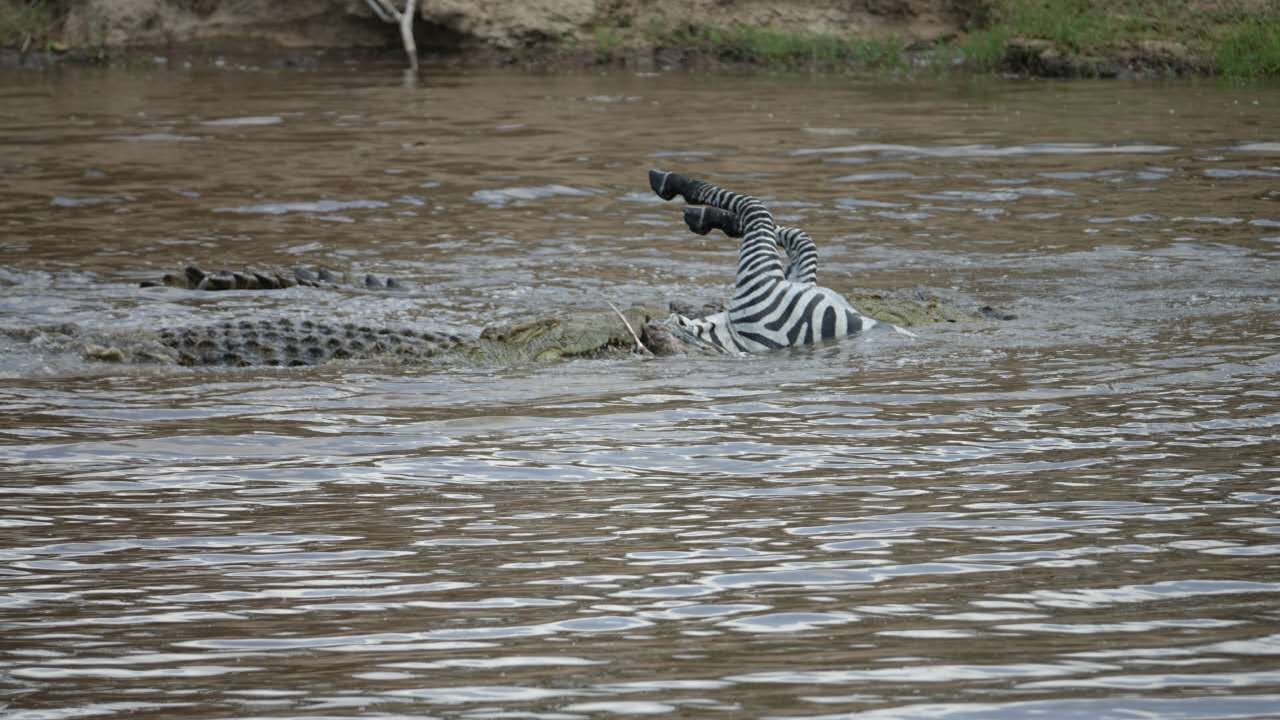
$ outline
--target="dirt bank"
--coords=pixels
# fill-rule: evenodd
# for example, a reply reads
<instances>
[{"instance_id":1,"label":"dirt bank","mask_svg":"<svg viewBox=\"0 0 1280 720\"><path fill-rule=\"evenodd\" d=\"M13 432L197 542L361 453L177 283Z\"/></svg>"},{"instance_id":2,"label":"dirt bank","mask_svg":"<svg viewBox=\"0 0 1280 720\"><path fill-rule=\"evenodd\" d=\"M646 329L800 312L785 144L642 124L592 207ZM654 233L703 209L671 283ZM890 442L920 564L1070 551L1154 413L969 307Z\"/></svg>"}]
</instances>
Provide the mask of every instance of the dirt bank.
<instances>
[{"instance_id":1,"label":"dirt bank","mask_svg":"<svg viewBox=\"0 0 1280 720\"><path fill-rule=\"evenodd\" d=\"M1280 7L1270 0L1132 0L1122 3L1094 0L692 0L676 3L655 0L421 0L414 30L420 52L468 61L676 66L703 63L799 67L823 70L952 68L1055 76L1210 73L1280 77ZM306 48L400 50L398 28L380 20L364 0L77 0L0 0L0 45L29 53L43 50L99 59L131 49L167 48L257 52Z\"/></svg>"},{"instance_id":2,"label":"dirt bank","mask_svg":"<svg viewBox=\"0 0 1280 720\"><path fill-rule=\"evenodd\" d=\"M425 0L419 3L417 32L427 42L424 49L495 48L510 50L592 43L601 29L652 36L680 26L759 27L795 32L907 38L911 40L933 40L952 33L968 18L965 7L979 4L962 0L739 0L689 0L677 4L652 0ZM381 22L363 0L312 0L308 2L280 2L276 0L53 0L0 0L11 15L23 8L42 8L57 26L52 32L67 46L156 46L170 44L268 42L281 47L372 47L398 43L396 29Z\"/></svg>"}]
</instances>

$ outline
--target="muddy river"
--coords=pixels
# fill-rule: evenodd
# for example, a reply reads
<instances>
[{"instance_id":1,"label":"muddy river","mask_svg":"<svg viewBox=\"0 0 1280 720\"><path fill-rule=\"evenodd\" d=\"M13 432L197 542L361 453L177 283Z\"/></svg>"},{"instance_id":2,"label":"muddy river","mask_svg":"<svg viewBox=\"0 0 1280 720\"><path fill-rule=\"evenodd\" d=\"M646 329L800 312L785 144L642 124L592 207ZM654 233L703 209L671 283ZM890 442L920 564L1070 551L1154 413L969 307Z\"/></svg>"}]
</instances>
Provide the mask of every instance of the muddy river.
<instances>
[{"instance_id":1,"label":"muddy river","mask_svg":"<svg viewBox=\"0 0 1280 720\"><path fill-rule=\"evenodd\" d=\"M561 76L433 69L407 87L394 67L184 67L177 63L122 69L0 70L0 714L8 720L95 718L572 718L638 716L818 718L1254 718L1280 715L1280 87L1213 83L1035 82L614 73ZM672 169L767 198L781 220L810 230L820 250L819 282L846 292L913 292L996 308L1014 319L923 325L915 338L881 336L750 357L614 358L509 366L338 362L311 368L201 369L92 360L44 332L128 332L263 317L386 323L475 337L482 325L572 310L725 298L733 278L735 241L686 232L677 205L650 196L647 168ZM312 265L403 278L400 292L347 287L213 293L138 285L193 263L210 268Z\"/></svg>"}]
</instances>

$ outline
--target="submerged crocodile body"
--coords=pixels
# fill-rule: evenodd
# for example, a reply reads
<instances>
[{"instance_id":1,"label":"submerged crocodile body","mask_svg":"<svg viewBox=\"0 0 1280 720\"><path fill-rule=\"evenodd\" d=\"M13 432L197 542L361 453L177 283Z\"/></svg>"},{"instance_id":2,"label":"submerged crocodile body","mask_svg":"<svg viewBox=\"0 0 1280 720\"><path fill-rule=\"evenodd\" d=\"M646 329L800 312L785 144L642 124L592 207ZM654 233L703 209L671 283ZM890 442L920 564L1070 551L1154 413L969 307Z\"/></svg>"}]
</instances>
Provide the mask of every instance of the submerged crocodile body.
<instances>
[{"instance_id":1,"label":"submerged crocodile body","mask_svg":"<svg viewBox=\"0 0 1280 720\"><path fill-rule=\"evenodd\" d=\"M666 312L649 307L569 313L512 324L487 326L477 338L466 339L454 334L397 327L283 318L230 321L209 325L164 329L140 344L137 337L123 345L148 349L141 354L126 352L121 343L95 344L87 354L101 360L174 362L186 366L308 366L336 360L382 360L415 364L452 361L468 364L508 364L640 352L659 356L723 352L684 334L665 320L669 315L709 316L726 310L720 302L692 303L673 301ZM402 289L409 285L391 278L306 268L271 271L207 272L193 265L186 268L181 276L164 275L165 286L202 290L236 289L269 290L300 285L331 288ZM850 297L869 316L898 327L1005 317L988 306L974 309L919 290L909 293L855 294Z\"/></svg>"},{"instance_id":2,"label":"submerged crocodile body","mask_svg":"<svg viewBox=\"0 0 1280 720\"><path fill-rule=\"evenodd\" d=\"M654 308L636 307L621 311L577 312L520 323L490 325L474 338L411 328L275 318L233 321L155 330L93 330L69 324L44 327L0 330L2 334L48 351L74 353L90 360L119 363L238 367L269 366L310 366L338 360L382 362L413 365L433 364L483 366L545 362L559 359L599 357L645 352L664 355L692 351L666 335Z\"/></svg>"},{"instance_id":3,"label":"submerged crocodile body","mask_svg":"<svg viewBox=\"0 0 1280 720\"><path fill-rule=\"evenodd\" d=\"M208 272L194 265L188 265L181 274L170 273L163 275L159 281L144 281L139 285L144 288L165 286L184 289L216 291L229 290L262 290L283 289L296 286L315 287L358 287L371 290L403 290L408 286L405 282L393 277L341 272L322 267L297 266L285 268L246 268L242 270L220 270Z\"/></svg>"},{"instance_id":4,"label":"submerged crocodile body","mask_svg":"<svg viewBox=\"0 0 1280 720\"><path fill-rule=\"evenodd\" d=\"M212 325L160 330L156 335L158 343L173 352L173 360L182 365L269 366L303 366L343 359L363 359L382 356L421 360L462 343L461 338L453 335L403 328L375 327L350 323L334 324L304 320L296 322L288 318L228 321Z\"/></svg>"},{"instance_id":5,"label":"submerged crocodile body","mask_svg":"<svg viewBox=\"0 0 1280 720\"><path fill-rule=\"evenodd\" d=\"M716 303L694 304L673 302L668 310L645 306L567 313L515 323L489 325L473 338L406 327L290 319L286 317L263 318L150 330L93 330L70 325L4 330L3 334L51 351L74 353L90 360L117 363L176 365L195 367L311 366L333 361L396 363L402 365L506 366L574 358L597 358L641 353L662 356L709 353L707 346L685 341L665 320L671 312L716 312ZM976 322L1011 319L1009 314L920 290L886 293L855 293L848 296L868 315L905 328L945 322Z\"/></svg>"}]
</instances>

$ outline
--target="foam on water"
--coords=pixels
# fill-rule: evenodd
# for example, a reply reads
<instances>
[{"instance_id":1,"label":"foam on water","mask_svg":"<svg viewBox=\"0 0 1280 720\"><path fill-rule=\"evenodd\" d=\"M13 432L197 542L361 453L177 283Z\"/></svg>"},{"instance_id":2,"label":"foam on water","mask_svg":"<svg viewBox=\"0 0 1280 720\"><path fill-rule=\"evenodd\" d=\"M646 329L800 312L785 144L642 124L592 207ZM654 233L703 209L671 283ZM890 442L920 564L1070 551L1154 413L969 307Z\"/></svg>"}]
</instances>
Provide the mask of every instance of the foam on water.
<instances>
[{"instance_id":1,"label":"foam on water","mask_svg":"<svg viewBox=\"0 0 1280 720\"><path fill-rule=\"evenodd\" d=\"M472 193L471 200L493 207L503 207L512 203L532 201L555 197L565 197L588 198L598 195L598 191L590 189L569 187L564 185L544 185L546 186L514 187L495 189L479 190Z\"/></svg>"},{"instance_id":2,"label":"foam on water","mask_svg":"<svg viewBox=\"0 0 1280 720\"><path fill-rule=\"evenodd\" d=\"M1011 157L1042 155L1104 155L1161 154L1178 150L1174 146L1137 144L1115 145L1088 143L1039 143L1001 147L980 144L945 146L925 146L879 143L864 143L864 144L823 148L804 148L791 151L791 155L797 157L860 154L876 154L882 157L896 157L917 158L921 157L954 158Z\"/></svg>"},{"instance_id":3,"label":"foam on water","mask_svg":"<svg viewBox=\"0 0 1280 720\"><path fill-rule=\"evenodd\" d=\"M390 207L388 202L373 200L353 200L347 201L325 200L314 201L265 203L233 207L222 207L214 208L212 212L223 213L280 215L291 213L333 213L340 210L363 209L380 209Z\"/></svg>"}]
</instances>

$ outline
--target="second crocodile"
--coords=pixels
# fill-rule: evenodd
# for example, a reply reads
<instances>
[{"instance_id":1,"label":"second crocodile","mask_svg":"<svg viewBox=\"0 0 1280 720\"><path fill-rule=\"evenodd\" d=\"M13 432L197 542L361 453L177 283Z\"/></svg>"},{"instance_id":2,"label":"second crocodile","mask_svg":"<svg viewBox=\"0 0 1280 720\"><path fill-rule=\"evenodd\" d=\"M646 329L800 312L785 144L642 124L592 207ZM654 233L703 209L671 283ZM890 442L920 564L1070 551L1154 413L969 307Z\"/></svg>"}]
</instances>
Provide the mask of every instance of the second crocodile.
<instances>
[{"instance_id":1,"label":"second crocodile","mask_svg":"<svg viewBox=\"0 0 1280 720\"><path fill-rule=\"evenodd\" d=\"M394 277L336 271L324 267L250 268L235 271L223 270L208 272L195 265L188 265L181 274L167 273L158 281L150 280L140 283L141 287L170 287L183 289L216 291L231 290L267 290L284 289L295 286L316 287L338 287L361 288L369 290L407 290L408 284Z\"/></svg>"}]
</instances>

